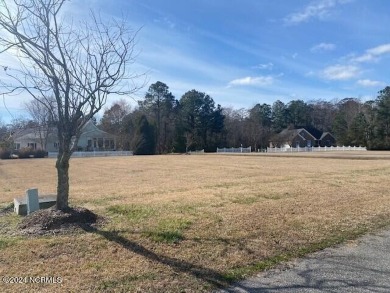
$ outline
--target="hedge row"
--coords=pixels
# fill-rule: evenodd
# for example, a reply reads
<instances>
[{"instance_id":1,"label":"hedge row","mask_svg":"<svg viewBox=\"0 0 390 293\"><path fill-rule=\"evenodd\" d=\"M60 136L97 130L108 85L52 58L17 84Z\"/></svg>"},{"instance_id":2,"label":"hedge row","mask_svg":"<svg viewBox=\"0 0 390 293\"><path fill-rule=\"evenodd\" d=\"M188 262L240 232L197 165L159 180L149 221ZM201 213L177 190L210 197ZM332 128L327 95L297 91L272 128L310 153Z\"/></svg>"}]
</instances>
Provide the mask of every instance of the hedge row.
<instances>
[{"instance_id":1,"label":"hedge row","mask_svg":"<svg viewBox=\"0 0 390 293\"><path fill-rule=\"evenodd\" d=\"M46 151L42 150L34 150L30 148L23 148L23 149L12 151L8 150L0 149L0 159L4 159L19 158L21 159L26 158L42 158L47 157L48 153Z\"/></svg>"}]
</instances>

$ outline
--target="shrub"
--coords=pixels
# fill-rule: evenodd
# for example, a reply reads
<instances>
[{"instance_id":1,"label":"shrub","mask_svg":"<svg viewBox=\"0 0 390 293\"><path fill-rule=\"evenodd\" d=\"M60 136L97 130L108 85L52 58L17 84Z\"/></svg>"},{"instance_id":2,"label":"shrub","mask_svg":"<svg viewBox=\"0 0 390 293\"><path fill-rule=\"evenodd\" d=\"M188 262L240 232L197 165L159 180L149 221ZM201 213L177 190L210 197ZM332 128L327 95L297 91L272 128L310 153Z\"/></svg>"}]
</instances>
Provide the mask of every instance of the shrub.
<instances>
[{"instance_id":1,"label":"shrub","mask_svg":"<svg viewBox=\"0 0 390 293\"><path fill-rule=\"evenodd\" d=\"M0 159L10 159L11 155L11 151L10 150L0 149Z\"/></svg>"},{"instance_id":2,"label":"shrub","mask_svg":"<svg viewBox=\"0 0 390 293\"><path fill-rule=\"evenodd\" d=\"M48 156L47 152L43 150L33 150L29 148L23 148L19 150L17 150L12 152L7 150L0 150L0 159L10 159L17 158L21 159L36 158L44 158Z\"/></svg>"},{"instance_id":3,"label":"shrub","mask_svg":"<svg viewBox=\"0 0 390 293\"><path fill-rule=\"evenodd\" d=\"M46 151L39 149L37 150L36 150L33 152L34 158L43 158L48 156L48 153Z\"/></svg>"},{"instance_id":4,"label":"shrub","mask_svg":"<svg viewBox=\"0 0 390 293\"><path fill-rule=\"evenodd\" d=\"M20 149L15 151L11 154L21 159L28 158L43 158L48 156L48 152L45 151L40 149L36 150L34 150L30 148L22 148Z\"/></svg>"},{"instance_id":5,"label":"shrub","mask_svg":"<svg viewBox=\"0 0 390 293\"><path fill-rule=\"evenodd\" d=\"M30 148L22 148L20 149L16 152L15 153L18 157L22 159L25 158L31 158L29 157L33 156L33 152L35 152Z\"/></svg>"}]
</instances>

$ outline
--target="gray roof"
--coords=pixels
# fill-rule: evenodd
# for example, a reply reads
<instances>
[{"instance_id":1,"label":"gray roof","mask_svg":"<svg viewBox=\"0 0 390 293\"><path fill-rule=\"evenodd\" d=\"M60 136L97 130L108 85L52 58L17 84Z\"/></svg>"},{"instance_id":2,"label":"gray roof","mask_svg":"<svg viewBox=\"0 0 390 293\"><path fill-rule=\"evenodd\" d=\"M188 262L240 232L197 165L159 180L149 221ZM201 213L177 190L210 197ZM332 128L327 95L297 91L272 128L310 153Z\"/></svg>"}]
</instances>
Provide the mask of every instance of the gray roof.
<instances>
[{"instance_id":1,"label":"gray roof","mask_svg":"<svg viewBox=\"0 0 390 293\"><path fill-rule=\"evenodd\" d=\"M307 134L314 140L316 139L314 136L305 129L304 128L300 128L298 129L285 129L281 131L278 135L279 139L282 139L286 141L290 141L293 140L296 136L300 136L303 140L306 140L306 138L301 135L302 131L303 131Z\"/></svg>"},{"instance_id":2,"label":"gray roof","mask_svg":"<svg viewBox=\"0 0 390 293\"><path fill-rule=\"evenodd\" d=\"M333 137L333 135L329 132L326 132L322 133L322 134L320 138L321 141L325 136L329 135Z\"/></svg>"}]
</instances>

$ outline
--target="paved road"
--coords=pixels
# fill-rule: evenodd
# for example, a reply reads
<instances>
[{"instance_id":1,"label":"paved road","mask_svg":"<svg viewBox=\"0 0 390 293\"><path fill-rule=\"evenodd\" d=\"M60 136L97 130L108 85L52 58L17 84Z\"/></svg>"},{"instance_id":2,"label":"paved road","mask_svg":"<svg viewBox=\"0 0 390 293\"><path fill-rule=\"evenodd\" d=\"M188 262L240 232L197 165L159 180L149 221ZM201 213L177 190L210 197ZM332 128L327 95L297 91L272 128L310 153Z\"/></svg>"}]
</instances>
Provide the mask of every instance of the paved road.
<instances>
[{"instance_id":1,"label":"paved road","mask_svg":"<svg viewBox=\"0 0 390 293\"><path fill-rule=\"evenodd\" d=\"M285 270L274 270L262 273L251 279L246 280L219 292L249 292L253 293L262 292L276 292L280 293L291 292L390 292L390 230L373 235L368 235L339 247L326 249L290 264L290 268Z\"/></svg>"}]
</instances>

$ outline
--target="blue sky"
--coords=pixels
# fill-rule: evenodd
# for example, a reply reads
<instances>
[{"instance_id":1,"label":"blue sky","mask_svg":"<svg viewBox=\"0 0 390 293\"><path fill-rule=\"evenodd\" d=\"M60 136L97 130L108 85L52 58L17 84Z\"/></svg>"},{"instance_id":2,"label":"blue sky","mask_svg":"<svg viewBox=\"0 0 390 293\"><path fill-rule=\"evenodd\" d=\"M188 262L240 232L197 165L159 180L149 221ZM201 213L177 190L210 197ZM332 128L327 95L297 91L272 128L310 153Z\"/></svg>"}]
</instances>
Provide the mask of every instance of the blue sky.
<instances>
[{"instance_id":1,"label":"blue sky","mask_svg":"<svg viewBox=\"0 0 390 293\"><path fill-rule=\"evenodd\" d=\"M138 72L148 72L149 84L135 96L141 99L150 84L159 81L166 83L178 100L186 91L193 89L207 93L219 104L236 108L249 108L258 103L272 104L277 98L286 103L296 98L306 101L319 99L330 100L350 97L374 99L378 91L389 85L390 51L390 1L386 0L198 0L181 1L177 0L145 0L141 1L129 0L76 0L67 5L67 13L75 19L85 17L90 8L100 12L104 17L126 17L134 29L141 29L138 35L136 48L139 52L134 69ZM14 98L6 98L8 109L17 117L22 105ZM0 117L9 116L0 103Z\"/></svg>"}]
</instances>

